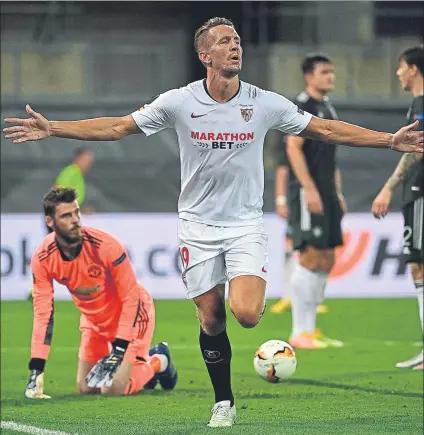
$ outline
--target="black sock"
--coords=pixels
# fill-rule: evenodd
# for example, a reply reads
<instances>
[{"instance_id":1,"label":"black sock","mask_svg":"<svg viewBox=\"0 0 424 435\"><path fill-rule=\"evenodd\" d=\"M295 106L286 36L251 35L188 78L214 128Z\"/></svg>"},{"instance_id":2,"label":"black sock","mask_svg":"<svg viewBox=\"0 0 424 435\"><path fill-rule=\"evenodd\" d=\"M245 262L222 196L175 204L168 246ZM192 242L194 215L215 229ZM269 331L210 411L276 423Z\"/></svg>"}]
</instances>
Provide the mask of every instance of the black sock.
<instances>
[{"instance_id":1,"label":"black sock","mask_svg":"<svg viewBox=\"0 0 424 435\"><path fill-rule=\"evenodd\" d=\"M226 330L215 336L208 336L200 327L200 333L199 340L202 356L206 364L215 394L215 403L225 400L230 400L232 407L234 404L234 398L231 387L231 382L230 365L232 353L231 352L231 347Z\"/></svg>"}]
</instances>

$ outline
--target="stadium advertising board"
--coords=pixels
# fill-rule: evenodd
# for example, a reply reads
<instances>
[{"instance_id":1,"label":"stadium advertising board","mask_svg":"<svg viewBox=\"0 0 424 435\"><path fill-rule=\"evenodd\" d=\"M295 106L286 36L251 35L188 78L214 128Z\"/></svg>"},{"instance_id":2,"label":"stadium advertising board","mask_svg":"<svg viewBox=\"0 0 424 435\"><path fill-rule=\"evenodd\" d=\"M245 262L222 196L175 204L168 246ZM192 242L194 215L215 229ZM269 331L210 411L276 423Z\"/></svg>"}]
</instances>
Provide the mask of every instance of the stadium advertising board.
<instances>
[{"instance_id":1,"label":"stadium advertising board","mask_svg":"<svg viewBox=\"0 0 424 435\"><path fill-rule=\"evenodd\" d=\"M343 298L356 297L401 297L413 295L412 282L401 255L402 235L402 218L400 214L392 214L382 221L377 221L369 214L349 214L343 221L345 247L337 249L337 263L331 274L326 296ZM84 216L84 224L105 230L116 236L126 247L132 260L138 279L145 285L155 298L185 298L185 290L180 278L181 261L177 246L177 216L173 214L97 214L90 216ZM26 298L32 282L29 264L32 253L45 234L45 229L41 215L24 214L20 215L1 215L1 299L22 299ZM268 297L279 297L283 292L284 224L275 214L265 214L265 222L269 237ZM60 299L70 299L69 292L65 287L55 284L55 298Z\"/></svg>"}]
</instances>

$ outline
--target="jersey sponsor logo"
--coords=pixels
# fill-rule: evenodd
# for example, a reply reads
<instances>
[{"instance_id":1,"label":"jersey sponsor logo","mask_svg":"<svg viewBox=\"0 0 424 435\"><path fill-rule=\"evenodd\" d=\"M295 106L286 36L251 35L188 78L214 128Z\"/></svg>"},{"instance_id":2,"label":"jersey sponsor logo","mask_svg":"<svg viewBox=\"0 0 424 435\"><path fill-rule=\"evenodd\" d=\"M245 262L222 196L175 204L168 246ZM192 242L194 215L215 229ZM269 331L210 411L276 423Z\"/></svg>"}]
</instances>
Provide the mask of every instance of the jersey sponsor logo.
<instances>
[{"instance_id":1,"label":"jersey sponsor logo","mask_svg":"<svg viewBox=\"0 0 424 435\"><path fill-rule=\"evenodd\" d=\"M211 133L200 132L196 131L191 131L191 138L196 140L219 141L229 141L236 142L250 140L254 140L254 132L242 133L231 133L227 132Z\"/></svg>"},{"instance_id":2,"label":"jersey sponsor logo","mask_svg":"<svg viewBox=\"0 0 424 435\"><path fill-rule=\"evenodd\" d=\"M89 296L96 292L101 288L99 287L101 286L97 285L93 287L79 287L73 290L69 289L70 293L77 296Z\"/></svg>"},{"instance_id":3,"label":"jersey sponsor logo","mask_svg":"<svg viewBox=\"0 0 424 435\"><path fill-rule=\"evenodd\" d=\"M191 131L191 138L198 141L194 144L197 148L206 149L226 149L230 150L235 149L240 149L246 147L250 141L254 140L254 132L242 133L231 133L227 132L209 133L195 131Z\"/></svg>"},{"instance_id":4,"label":"jersey sponsor logo","mask_svg":"<svg viewBox=\"0 0 424 435\"><path fill-rule=\"evenodd\" d=\"M88 269L88 275L93 278L98 278L101 274L101 268L97 265L91 265Z\"/></svg>"},{"instance_id":5,"label":"jersey sponsor logo","mask_svg":"<svg viewBox=\"0 0 424 435\"><path fill-rule=\"evenodd\" d=\"M253 115L253 108L251 105L250 107L246 107L240 108L241 115L242 119L246 122L249 122Z\"/></svg>"},{"instance_id":6,"label":"jersey sponsor logo","mask_svg":"<svg viewBox=\"0 0 424 435\"><path fill-rule=\"evenodd\" d=\"M199 115L192 113L191 114L191 118L197 118L202 117L207 115L207 113L205 114L197 114Z\"/></svg>"}]
</instances>

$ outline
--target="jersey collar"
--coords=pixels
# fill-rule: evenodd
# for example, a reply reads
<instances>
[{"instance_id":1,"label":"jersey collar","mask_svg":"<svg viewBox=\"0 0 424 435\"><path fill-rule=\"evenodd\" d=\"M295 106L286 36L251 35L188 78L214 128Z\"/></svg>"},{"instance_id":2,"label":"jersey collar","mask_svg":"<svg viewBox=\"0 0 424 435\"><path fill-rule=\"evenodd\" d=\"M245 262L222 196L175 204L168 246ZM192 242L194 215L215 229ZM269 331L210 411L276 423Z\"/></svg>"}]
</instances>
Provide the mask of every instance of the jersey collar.
<instances>
[{"instance_id":1,"label":"jersey collar","mask_svg":"<svg viewBox=\"0 0 424 435\"><path fill-rule=\"evenodd\" d=\"M219 104L225 104L231 101L239 95L241 90L241 80L239 80L239 86L237 92L228 100L224 103L219 103L212 97L207 88L207 83L206 79L207 78L203 79L203 86L206 93L213 101Z\"/></svg>"},{"instance_id":2,"label":"jersey collar","mask_svg":"<svg viewBox=\"0 0 424 435\"><path fill-rule=\"evenodd\" d=\"M69 262L74 260L78 257L82 250L84 241L82 240L81 244L77 247L76 251L75 256L73 259L69 259L65 254L57 240L55 238L55 242L58 248L60 254L63 261L65 261Z\"/></svg>"}]
</instances>

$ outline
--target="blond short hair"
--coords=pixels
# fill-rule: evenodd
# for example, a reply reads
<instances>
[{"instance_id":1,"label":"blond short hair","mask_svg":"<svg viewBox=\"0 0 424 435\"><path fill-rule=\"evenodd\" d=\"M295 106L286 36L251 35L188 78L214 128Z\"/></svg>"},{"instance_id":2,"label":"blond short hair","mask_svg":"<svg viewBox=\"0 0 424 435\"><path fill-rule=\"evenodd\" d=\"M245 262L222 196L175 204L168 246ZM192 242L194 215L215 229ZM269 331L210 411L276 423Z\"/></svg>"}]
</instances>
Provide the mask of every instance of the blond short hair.
<instances>
[{"instance_id":1,"label":"blond short hair","mask_svg":"<svg viewBox=\"0 0 424 435\"><path fill-rule=\"evenodd\" d=\"M200 51L200 47L204 42L207 34L209 30L220 25L225 25L234 28L234 23L230 20L226 18L220 17L214 17L205 22L200 28L196 30L194 38L194 46L197 53Z\"/></svg>"}]
</instances>

